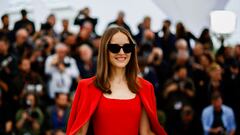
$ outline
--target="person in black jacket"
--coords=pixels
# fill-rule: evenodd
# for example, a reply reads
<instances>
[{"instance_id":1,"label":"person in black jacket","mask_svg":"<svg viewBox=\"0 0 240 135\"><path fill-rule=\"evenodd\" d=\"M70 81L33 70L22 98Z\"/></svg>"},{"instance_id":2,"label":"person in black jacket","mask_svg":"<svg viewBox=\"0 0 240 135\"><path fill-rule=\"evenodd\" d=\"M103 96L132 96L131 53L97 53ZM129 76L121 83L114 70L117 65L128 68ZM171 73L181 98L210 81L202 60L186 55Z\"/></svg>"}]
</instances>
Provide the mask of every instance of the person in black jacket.
<instances>
[{"instance_id":1,"label":"person in black jacket","mask_svg":"<svg viewBox=\"0 0 240 135\"><path fill-rule=\"evenodd\" d=\"M168 61L170 58L170 56L173 52L175 48L176 36L170 31L171 21L169 20L164 20L163 23L162 29L159 31L155 33L156 42L158 47L159 47L163 50L164 56L164 60Z\"/></svg>"},{"instance_id":2,"label":"person in black jacket","mask_svg":"<svg viewBox=\"0 0 240 135\"><path fill-rule=\"evenodd\" d=\"M91 17L90 14L90 9L87 7L83 8L85 9L80 10L74 21L75 26L76 25L80 25L81 28L85 22L90 22L93 26L93 30L95 33L95 27L97 23L98 19L96 18Z\"/></svg>"},{"instance_id":3,"label":"person in black jacket","mask_svg":"<svg viewBox=\"0 0 240 135\"><path fill-rule=\"evenodd\" d=\"M28 19L27 15L27 11L24 9L21 10L22 19L21 19L15 23L14 28L14 32L16 32L20 29L23 28L27 29L29 34L32 35L35 33L35 27L34 23L30 20Z\"/></svg>"},{"instance_id":4,"label":"person in black jacket","mask_svg":"<svg viewBox=\"0 0 240 135\"><path fill-rule=\"evenodd\" d=\"M128 30L132 36L132 33L130 27L129 28L128 23L127 25L124 19L125 15L126 14L122 11L119 11L118 14L117 18L115 18L117 19L113 21L108 24L108 27L112 25L116 25L121 26Z\"/></svg>"},{"instance_id":5,"label":"person in black jacket","mask_svg":"<svg viewBox=\"0 0 240 135\"><path fill-rule=\"evenodd\" d=\"M2 28L0 28L0 38L5 37L9 38L10 36L10 32L11 32L9 28L9 15L7 14L5 14L1 16Z\"/></svg>"}]
</instances>

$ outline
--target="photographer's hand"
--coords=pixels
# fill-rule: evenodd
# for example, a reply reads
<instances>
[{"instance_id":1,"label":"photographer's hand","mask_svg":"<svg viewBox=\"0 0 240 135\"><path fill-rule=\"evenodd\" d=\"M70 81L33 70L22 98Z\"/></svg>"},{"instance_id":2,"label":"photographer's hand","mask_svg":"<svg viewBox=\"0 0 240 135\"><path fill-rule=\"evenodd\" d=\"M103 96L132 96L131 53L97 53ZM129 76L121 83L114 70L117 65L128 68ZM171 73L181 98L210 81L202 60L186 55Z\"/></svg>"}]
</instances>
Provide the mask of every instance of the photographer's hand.
<instances>
[{"instance_id":1,"label":"photographer's hand","mask_svg":"<svg viewBox=\"0 0 240 135\"><path fill-rule=\"evenodd\" d=\"M164 98L167 98L170 93L173 92L177 91L178 89L178 85L175 83L171 83L173 84L169 84L166 88L163 93Z\"/></svg>"},{"instance_id":2,"label":"photographer's hand","mask_svg":"<svg viewBox=\"0 0 240 135\"><path fill-rule=\"evenodd\" d=\"M65 65L63 63L59 63L61 64L58 64L58 69L61 71L59 72L64 72L65 68Z\"/></svg>"},{"instance_id":3,"label":"photographer's hand","mask_svg":"<svg viewBox=\"0 0 240 135\"><path fill-rule=\"evenodd\" d=\"M6 93L8 90L8 85L4 82L1 80L0 81L0 88L2 88Z\"/></svg>"},{"instance_id":4,"label":"photographer's hand","mask_svg":"<svg viewBox=\"0 0 240 135\"><path fill-rule=\"evenodd\" d=\"M16 125L17 129L21 129L23 126L28 117L28 116L27 112L24 111L21 116L21 119L17 121Z\"/></svg>"},{"instance_id":5,"label":"photographer's hand","mask_svg":"<svg viewBox=\"0 0 240 135\"><path fill-rule=\"evenodd\" d=\"M147 59L147 63L150 64L153 62L154 57L154 53L152 52L148 55Z\"/></svg>"},{"instance_id":6,"label":"photographer's hand","mask_svg":"<svg viewBox=\"0 0 240 135\"><path fill-rule=\"evenodd\" d=\"M57 56L55 56L52 60L51 64L55 66L56 64L57 66L58 61L59 61Z\"/></svg>"},{"instance_id":7,"label":"photographer's hand","mask_svg":"<svg viewBox=\"0 0 240 135\"><path fill-rule=\"evenodd\" d=\"M40 129L40 125L38 121L35 119L34 119L32 123L32 126L33 130L39 130Z\"/></svg>"}]
</instances>

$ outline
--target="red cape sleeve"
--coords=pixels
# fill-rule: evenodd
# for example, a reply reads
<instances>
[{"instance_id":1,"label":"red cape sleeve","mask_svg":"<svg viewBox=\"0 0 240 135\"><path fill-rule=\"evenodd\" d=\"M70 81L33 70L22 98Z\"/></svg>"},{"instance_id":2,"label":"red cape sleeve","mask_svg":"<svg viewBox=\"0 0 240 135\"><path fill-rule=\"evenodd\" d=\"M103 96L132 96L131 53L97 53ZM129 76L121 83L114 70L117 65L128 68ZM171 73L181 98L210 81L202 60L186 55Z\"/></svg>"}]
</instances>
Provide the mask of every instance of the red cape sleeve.
<instances>
[{"instance_id":1,"label":"red cape sleeve","mask_svg":"<svg viewBox=\"0 0 240 135\"><path fill-rule=\"evenodd\" d=\"M70 113L69 120L67 126L67 130L66 134L69 135L73 135L77 133L77 132L85 123L89 121L95 110L102 94L101 91L96 88L93 82L94 78L90 78L88 79L84 79L80 81L76 90L76 91L72 105L72 107Z\"/></svg>"},{"instance_id":2,"label":"red cape sleeve","mask_svg":"<svg viewBox=\"0 0 240 135\"><path fill-rule=\"evenodd\" d=\"M158 120L157 111L156 99L154 91L154 89L153 85L149 82L141 78L139 78L140 82L141 88L139 92L141 99L148 116L151 126L151 128L156 135L167 135L167 134L164 129L160 124Z\"/></svg>"},{"instance_id":3,"label":"red cape sleeve","mask_svg":"<svg viewBox=\"0 0 240 135\"><path fill-rule=\"evenodd\" d=\"M81 94L81 86L80 82L82 81L80 81L77 88L75 92L74 98L71 108L70 115L68 121L66 134L68 135L70 134L70 130L71 130L75 120L77 116L77 109L79 101Z\"/></svg>"}]
</instances>

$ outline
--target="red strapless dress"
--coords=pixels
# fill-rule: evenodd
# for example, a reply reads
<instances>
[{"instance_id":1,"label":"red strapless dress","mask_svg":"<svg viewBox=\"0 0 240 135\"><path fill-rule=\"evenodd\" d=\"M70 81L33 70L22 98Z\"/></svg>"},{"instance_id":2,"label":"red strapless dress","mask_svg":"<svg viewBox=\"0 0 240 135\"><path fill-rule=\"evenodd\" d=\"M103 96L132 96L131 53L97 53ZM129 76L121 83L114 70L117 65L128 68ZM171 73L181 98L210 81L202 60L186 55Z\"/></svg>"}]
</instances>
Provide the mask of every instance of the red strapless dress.
<instances>
[{"instance_id":1,"label":"red strapless dress","mask_svg":"<svg viewBox=\"0 0 240 135\"><path fill-rule=\"evenodd\" d=\"M133 99L113 99L107 98L104 96L102 96L99 103L93 116L93 123L94 135L138 135L139 133L139 129L141 114L141 103L140 98L137 94Z\"/></svg>"}]
</instances>

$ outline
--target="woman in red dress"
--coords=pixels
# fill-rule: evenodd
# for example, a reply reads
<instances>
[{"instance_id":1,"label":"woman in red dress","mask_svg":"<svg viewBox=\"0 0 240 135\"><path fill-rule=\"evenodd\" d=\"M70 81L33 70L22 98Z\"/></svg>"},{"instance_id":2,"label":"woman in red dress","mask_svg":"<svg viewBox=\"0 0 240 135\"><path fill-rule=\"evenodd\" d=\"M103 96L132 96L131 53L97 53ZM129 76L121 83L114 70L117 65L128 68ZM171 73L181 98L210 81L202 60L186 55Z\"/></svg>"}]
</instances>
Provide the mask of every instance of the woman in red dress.
<instances>
[{"instance_id":1,"label":"woman in red dress","mask_svg":"<svg viewBox=\"0 0 240 135\"><path fill-rule=\"evenodd\" d=\"M139 70L138 69L136 46L135 42L127 30L121 27L111 27L105 31L101 39L101 43L98 56L97 72L96 76L91 78L81 80L78 85L74 98L67 127L67 135L73 135L77 134L82 135L88 135L90 134L99 135L166 135L165 131L158 122L155 97L152 84L145 80L137 76Z\"/></svg>"}]
</instances>

